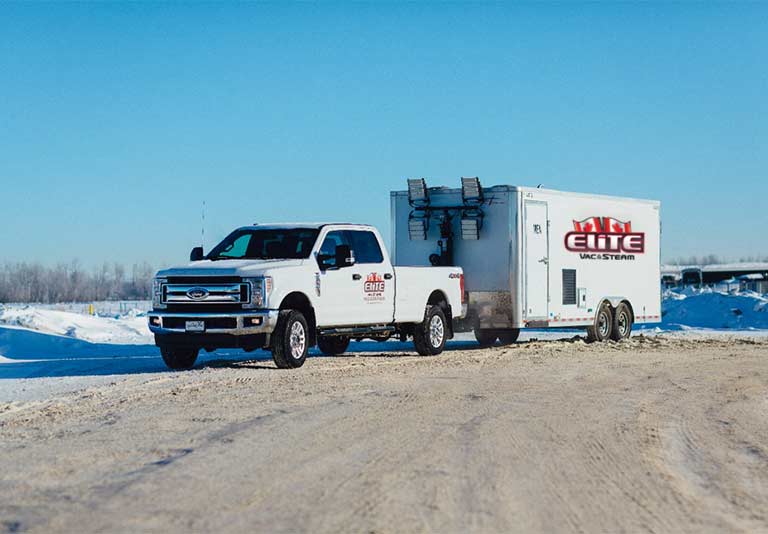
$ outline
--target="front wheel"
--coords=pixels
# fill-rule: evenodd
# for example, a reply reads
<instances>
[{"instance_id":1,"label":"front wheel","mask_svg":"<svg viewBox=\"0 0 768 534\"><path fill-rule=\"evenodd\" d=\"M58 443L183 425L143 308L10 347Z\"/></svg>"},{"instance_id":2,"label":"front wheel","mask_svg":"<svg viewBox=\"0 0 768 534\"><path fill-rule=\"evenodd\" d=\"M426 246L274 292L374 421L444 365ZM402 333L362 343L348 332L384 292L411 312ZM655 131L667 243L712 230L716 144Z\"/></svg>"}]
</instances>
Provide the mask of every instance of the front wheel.
<instances>
[{"instance_id":1,"label":"front wheel","mask_svg":"<svg viewBox=\"0 0 768 534\"><path fill-rule=\"evenodd\" d=\"M446 317L441 307L433 305L426 310L424 321L416 325L413 336L413 340L416 351L422 356L437 355L441 353L444 349L446 341L447 327Z\"/></svg>"},{"instance_id":2,"label":"front wheel","mask_svg":"<svg viewBox=\"0 0 768 534\"><path fill-rule=\"evenodd\" d=\"M279 314L278 320L270 342L273 359L277 367L283 369L297 368L302 366L305 362L309 346L309 335L308 324L302 313L296 310L282 310Z\"/></svg>"},{"instance_id":3,"label":"front wheel","mask_svg":"<svg viewBox=\"0 0 768 534\"><path fill-rule=\"evenodd\" d=\"M199 348L184 346L166 346L161 348L161 354L164 362L170 369L177 370L184 370L191 369L195 362L199 352Z\"/></svg>"}]
</instances>

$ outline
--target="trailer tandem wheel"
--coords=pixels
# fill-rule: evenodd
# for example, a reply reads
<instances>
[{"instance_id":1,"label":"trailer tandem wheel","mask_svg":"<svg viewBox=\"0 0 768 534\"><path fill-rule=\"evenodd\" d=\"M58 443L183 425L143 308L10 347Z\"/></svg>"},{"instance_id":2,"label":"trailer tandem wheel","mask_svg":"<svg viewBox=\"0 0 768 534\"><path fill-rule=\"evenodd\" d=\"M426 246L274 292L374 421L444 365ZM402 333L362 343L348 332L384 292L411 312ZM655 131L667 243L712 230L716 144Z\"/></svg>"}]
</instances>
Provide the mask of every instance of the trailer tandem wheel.
<instances>
[{"instance_id":1,"label":"trailer tandem wheel","mask_svg":"<svg viewBox=\"0 0 768 534\"><path fill-rule=\"evenodd\" d=\"M499 336L497 330L489 329L479 329L475 328L474 333L475 337L481 347L490 347L494 345Z\"/></svg>"},{"instance_id":2,"label":"trailer tandem wheel","mask_svg":"<svg viewBox=\"0 0 768 534\"><path fill-rule=\"evenodd\" d=\"M587 328L587 342L604 341L610 339L613 331L613 310L608 302L603 302L600 306L597 312L594 325Z\"/></svg>"}]
</instances>

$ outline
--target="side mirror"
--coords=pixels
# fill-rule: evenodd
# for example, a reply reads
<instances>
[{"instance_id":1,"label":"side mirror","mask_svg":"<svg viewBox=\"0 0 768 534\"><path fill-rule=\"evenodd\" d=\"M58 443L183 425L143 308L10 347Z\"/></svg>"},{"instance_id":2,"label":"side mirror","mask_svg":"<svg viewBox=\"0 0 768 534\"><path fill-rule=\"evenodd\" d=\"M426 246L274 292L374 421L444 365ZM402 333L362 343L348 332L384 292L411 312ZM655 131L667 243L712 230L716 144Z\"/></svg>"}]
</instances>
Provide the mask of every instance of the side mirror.
<instances>
[{"instance_id":1,"label":"side mirror","mask_svg":"<svg viewBox=\"0 0 768 534\"><path fill-rule=\"evenodd\" d=\"M190 261L199 261L203 259L204 257L203 247L196 247L191 250L190 257Z\"/></svg>"},{"instance_id":2,"label":"side mirror","mask_svg":"<svg viewBox=\"0 0 768 534\"><path fill-rule=\"evenodd\" d=\"M349 245L338 245L335 250L335 264L337 268L342 268L351 266L355 264L354 256Z\"/></svg>"}]
</instances>

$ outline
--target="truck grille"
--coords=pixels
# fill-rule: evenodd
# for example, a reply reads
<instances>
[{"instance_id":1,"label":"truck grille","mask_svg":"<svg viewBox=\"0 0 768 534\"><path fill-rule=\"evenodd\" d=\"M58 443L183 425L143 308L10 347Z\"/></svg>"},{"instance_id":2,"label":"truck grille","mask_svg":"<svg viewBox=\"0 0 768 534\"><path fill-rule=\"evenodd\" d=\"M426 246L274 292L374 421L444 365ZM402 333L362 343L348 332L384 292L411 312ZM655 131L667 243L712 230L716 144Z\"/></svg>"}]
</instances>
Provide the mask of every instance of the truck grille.
<instances>
[{"instance_id":1,"label":"truck grille","mask_svg":"<svg viewBox=\"0 0 768 534\"><path fill-rule=\"evenodd\" d=\"M185 304L168 304L163 310L164 312L171 313L221 313L238 312L243 311L242 304L206 304L189 303Z\"/></svg>"},{"instance_id":2,"label":"truck grille","mask_svg":"<svg viewBox=\"0 0 768 534\"><path fill-rule=\"evenodd\" d=\"M239 278L225 277L195 278L174 277L162 286L162 302L171 308L187 311L202 311L202 307L214 307L225 306L229 307L233 305L238 309L242 309L241 304L250 302L250 284L243 282Z\"/></svg>"}]
</instances>

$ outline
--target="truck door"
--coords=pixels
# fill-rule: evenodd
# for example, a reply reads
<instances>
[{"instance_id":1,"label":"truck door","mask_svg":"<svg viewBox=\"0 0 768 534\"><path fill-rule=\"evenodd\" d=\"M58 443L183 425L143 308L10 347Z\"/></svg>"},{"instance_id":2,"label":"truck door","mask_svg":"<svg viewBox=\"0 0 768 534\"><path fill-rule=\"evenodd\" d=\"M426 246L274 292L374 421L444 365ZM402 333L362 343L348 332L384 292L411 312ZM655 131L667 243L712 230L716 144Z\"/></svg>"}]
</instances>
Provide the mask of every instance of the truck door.
<instances>
[{"instance_id":1,"label":"truck door","mask_svg":"<svg viewBox=\"0 0 768 534\"><path fill-rule=\"evenodd\" d=\"M548 207L546 202L527 200L524 203L524 232L525 300L525 317L529 320L546 320L548 313L549 283L548 222Z\"/></svg>"},{"instance_id":2,"label":"truck door","mask_svg":"<svg viewBox=\"0 0 768 534\"><path fill-rule=\"evenodd\" d=\"M331 265L328 269L321 271L318 275L317 285L319 305L318 310L318 326L342 326L354 324L360 310L362 301L361 291L362 287L362 276L357 265L340 268ZM321 246L319 253L325 256L334 256L337 245L350 245L347 239L346 231L340 230L329 231L325 237Z\"/></svg>"},{"instance_id":3,"label":"truck door","mask_svg":"<svg viewBox=\"0 0 768 534\"><path fill-rule=\"evenodd\" d=\"M385 259L381 246L375 234L367 230L350 230L345 233L355 256L356 266L359 270L361 277L358 289L362 303L357 316L361 324L370 325L391 323L394 319L394 305L395 287L394 270L390 262Z\"/></svg>"},{"instance_id":4,"label":"truck door","mask_svg":"<svg viewBox=\"0 0 768 534\"><path fill-rule=\"evenodd\" d=\"M331 268L319 273L319 325L324 326L340 326L385 324L392 323L394 316L394 275L392 266L384 257L378 240L373 232L365 230L333 230L327 234L320 248L320 254L333 255L337 245L349 245L356 261L353 266L336 269Z\"/></svg>"}]
</instances>

